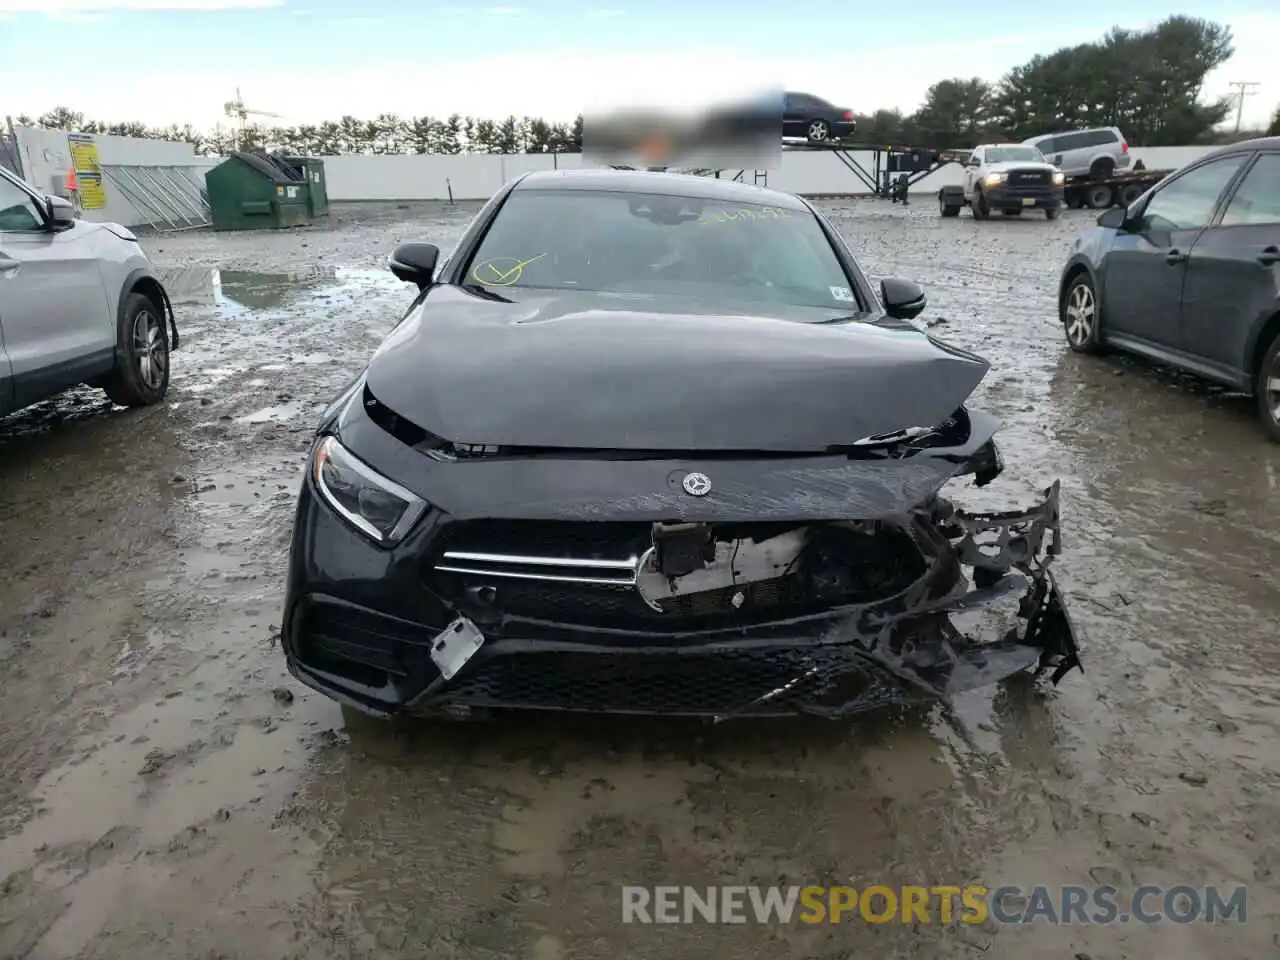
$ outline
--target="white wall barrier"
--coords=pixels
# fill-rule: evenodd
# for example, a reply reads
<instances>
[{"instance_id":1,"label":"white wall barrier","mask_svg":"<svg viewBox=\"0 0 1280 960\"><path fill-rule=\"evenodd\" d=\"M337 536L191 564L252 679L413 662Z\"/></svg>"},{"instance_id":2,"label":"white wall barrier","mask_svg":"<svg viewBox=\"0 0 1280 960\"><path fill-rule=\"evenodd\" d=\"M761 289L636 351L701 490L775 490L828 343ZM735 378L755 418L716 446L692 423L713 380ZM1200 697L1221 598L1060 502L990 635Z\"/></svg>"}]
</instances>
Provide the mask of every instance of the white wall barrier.
<instances>
[{"instance_id":1,"label":"white wall barrier","mask_svg":"<svg viewBox=\"0 0 1280 960\"><path fill-rule=\"evenodd\" d=\"M110 169L175 168L186 171L194 183L203 188L205 172L218 162L217 158L197 156L191 143L125 137L94 135L92 139L100 164ZM66 131L18 126L15 131L23 178L44 193L63 195L66 174L72 165L71 145ZM103 182L105 204L100 208L82 209L82 215L86 220L115 222L130 226L152 223L156 218L155 210L139 209L124 192L109 182ZM171 204L162 192L156 203L163 201L178 212L188 212L189 202L175 197Z\"/></svg>"},{"instance_id":2,"label":"white wall barrier","mask_svg":"<svg viewBox=\"0 0 1280 960\"><path fill-rule=\"evenodd\" d=\"M572 170L581 166L581 155L536 155L380 156L342 156L325 158L330 199L403 201L445 199L468 200L485 200L508 180L522 173L556 168ZM811 195L868 194L870 189L834 154L823 151L784 151L778 169L768 171L767 186L788 192ZM1141 158L1148 169L1176 169L1206 153L1211 147L1133 148L1134 161ZM933 194L943 185L961 183L961 167L952 163L913 185L912 194ZM874 169L874 156L871 152L851 151L849 156L870 174ZM752 172L746 172L745 179L752 183Z\"/></svg>"},{"instance_id":3,"label":"white wall barrier","mask_svg":"<svg viewBox=\"0 0 1280 960\"><path fill-rule=\"evenodd\" d=\"M485 200L509 180L528 171L581 168L580 154L522 154L518 155L345 155L324 158L330 200L344 201ZM842 162L841 158L827 151L783 151L778 168L767 172L767 186L788 192L809 195L868 195L867 185ZM186 168L202 185L204 172L220 160L196 156L190 144L122 137L95 136L102 165L148 165ZM71 163L67 133L33 128L17 128L17 136L24 176L40 190L53 193ZM1213 148L1188 146L1184 147L1133 148L1132 154L1152 170L1180 168ZM117 221L131 226L150 222L154 218L134 208L128 197L107 185L105 208L85 211L86 219ZM912 194L933 194L942 186L961 182L961 168L953 163L914 184ZM848 155L870 173L874 168L873 153L854 150ZM745 172L746 182L753 182L752 171Z\"/></svg>"}]
</instances>

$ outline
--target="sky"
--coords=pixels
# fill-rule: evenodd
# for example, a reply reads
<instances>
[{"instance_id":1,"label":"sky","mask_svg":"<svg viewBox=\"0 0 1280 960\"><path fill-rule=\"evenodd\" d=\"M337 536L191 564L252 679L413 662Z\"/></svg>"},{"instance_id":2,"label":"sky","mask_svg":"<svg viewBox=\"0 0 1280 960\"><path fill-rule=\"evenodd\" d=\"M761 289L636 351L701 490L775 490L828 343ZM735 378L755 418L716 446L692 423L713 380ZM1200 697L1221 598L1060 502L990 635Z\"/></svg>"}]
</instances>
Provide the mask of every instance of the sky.
<instances>
[{"instance_id":1,"label":"sky","mask_svg":"<svg viewBox=\"0 0 1280 960\"><path fill-rule=\"evenodd\" d=\"M352 116L469 114L499 119L511 113L566 120L610 101L670 102L693 89L717 92L774 86L811 92L862 114L882 108L916 109L930 84L945 78L978 76L993 81L1036 54L1098 38L1114 25L1139 29L1175 12L1217 20L1234 29L1236 54L1209 78L1207 94L1228 94L1232 80L1260 82L1244 103L1244 126L1264 126L1280 101L1280 73L1272 65L1280 44L1280 3L1275 0L1192 0L1175 9L1165 0L1074 0L1069 4L998 0L968 6L949 0L918 0L901 8L875 0L700 0L474 0L469 7L460 0L0 0L0 115L39 114L61 104L100 120L135 120L154 125L190 123L203 129L228 122L223 106L239 91L247 107L279 115L260 122L291 125Z\"/></svg>"}]
</instances>

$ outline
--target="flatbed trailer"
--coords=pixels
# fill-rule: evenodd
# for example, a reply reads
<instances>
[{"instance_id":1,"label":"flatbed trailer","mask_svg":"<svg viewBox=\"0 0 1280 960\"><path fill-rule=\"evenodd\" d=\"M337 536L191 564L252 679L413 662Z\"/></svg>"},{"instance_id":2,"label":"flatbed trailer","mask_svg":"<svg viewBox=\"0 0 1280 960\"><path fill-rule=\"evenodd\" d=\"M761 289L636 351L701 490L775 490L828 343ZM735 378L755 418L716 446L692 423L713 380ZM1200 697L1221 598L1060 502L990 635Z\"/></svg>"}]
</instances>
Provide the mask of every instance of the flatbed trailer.
<instances>
[{"instance_id":1,"label":"flatbed trailer","mask_svg":"<svg viewBox=\"0 0 1280 960\"><path fill-rule=\"evenodd\" d=\"M1139 169L1116 174L1096 181L1086 176L1069 179L1064 188L1066 205L1072 209L1104 209L1117 205L1126 207L1157 183L1175 171L1171 170L1155 170Z\"/></svg>"}]
</instances>

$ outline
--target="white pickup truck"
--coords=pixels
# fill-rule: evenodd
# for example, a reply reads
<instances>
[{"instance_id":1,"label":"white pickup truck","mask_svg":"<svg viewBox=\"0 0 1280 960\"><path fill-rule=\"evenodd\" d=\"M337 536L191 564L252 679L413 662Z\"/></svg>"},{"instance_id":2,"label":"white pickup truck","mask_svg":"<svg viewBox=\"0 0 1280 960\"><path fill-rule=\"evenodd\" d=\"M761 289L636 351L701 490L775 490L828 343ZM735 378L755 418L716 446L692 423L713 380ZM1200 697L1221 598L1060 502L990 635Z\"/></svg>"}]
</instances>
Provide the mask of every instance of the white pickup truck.
<instances>
[{"instance_id":1,"label":"white pickup truck","mask_svg":"<svg viewBox=\"0 0 1280 960\"><path fill-rule=\"evenodd\" d=\"M1006 216L1018 216L1025 210L1043 209L1048 220L1056 220L1064 203L1064 174L1050 163L1036 147L1019 144L986 144L975 147L963 165L964 181L962 185L949 185L941 188L938 195L940 212L943 217L957 217L962 207L969 206L975 219L986 220L993 211L1000 211Z\"/></svg>"}]
</instances>

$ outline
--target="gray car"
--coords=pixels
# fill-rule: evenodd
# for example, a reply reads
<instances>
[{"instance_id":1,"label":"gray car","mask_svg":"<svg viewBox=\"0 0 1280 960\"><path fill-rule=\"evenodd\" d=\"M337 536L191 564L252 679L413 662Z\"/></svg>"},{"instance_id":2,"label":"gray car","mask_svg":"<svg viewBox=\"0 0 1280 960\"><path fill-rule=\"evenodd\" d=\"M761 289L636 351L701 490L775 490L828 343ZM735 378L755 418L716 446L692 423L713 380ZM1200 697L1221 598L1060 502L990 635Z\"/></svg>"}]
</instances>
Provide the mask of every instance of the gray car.
<instances>
[{"instance_id":1,"label":"gray car","mask_svg":"<svg viewBox=\"0 0 1280 960\"><path fill-rule=\"evenodd\" d=\"M169 351L178 347L178 335L169 298L134 234L118 224L89 222L78 217L72 204L62 198L42 196L24 182L0 168L0 417L84 382L101 388L115 404L141 407L162 401L169 383Z\"/></svg>"},{"instance_id":2,"label":"gray car","mask_svg":"<svg viewBox=\"0 0 1280 960\"><path fill-rule=\"evenodd\" d=\"M1103 180L1130 167L1132 160L1127 140L1117 127L1107 127L1037 136L1022 142L1034 146L1069 178L1087 176L1094 180Z\"/></svg>"},{"instance_id":3,"label":"gray car","mask_svg":"<svg viewBox=\"0 0 1280 960\"><path fill-rule=\"evenodd\" d=\"M1220 148L1171 175L1126 208L1111 208L1075 242L1061 279L1059 295L1060 318L1071 349L1093 354L1109 347L1148 357L1255 395L1269 438L1280 443L1280 136L1243 142Z\"/></svg>"}]
</instances>

